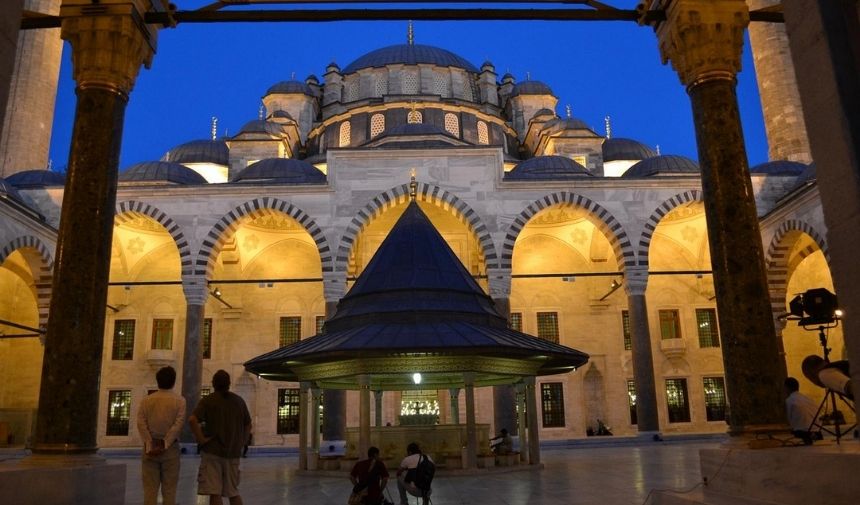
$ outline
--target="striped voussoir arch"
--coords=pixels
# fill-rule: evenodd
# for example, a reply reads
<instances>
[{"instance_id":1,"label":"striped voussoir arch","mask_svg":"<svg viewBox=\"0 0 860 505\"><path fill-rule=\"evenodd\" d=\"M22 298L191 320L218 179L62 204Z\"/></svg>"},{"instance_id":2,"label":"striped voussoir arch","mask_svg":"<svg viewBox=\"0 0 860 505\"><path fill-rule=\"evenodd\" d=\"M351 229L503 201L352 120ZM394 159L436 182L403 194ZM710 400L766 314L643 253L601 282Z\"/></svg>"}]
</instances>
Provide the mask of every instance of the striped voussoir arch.
<instances>
[{"instance_id":1,"label":"striped voussoir arch","mask_svg":"<svg viewBox=\"0 0 860 505\"><path fill-rule=\"evenodd\" d=\"M691 190L676 195L662 202L652 213L646 222L644 229L639 241L637 255L639 266L647 266L649 261L649 252L650 244L655 230L663 218L674 209L686 204L693 202L703 202L703 196L702 191L698 190Z\"/></svg>"},{"instance_id":2,"label":"striped voussoir arch","mask_svg":"<svg viewBox=\"0 0 860 505\"><path fill-rule=\"evenodd\" d=\"M53 258L50 250L38 237L28 236L23 236L14 239L0 251L0 266L14 251L21 250L31 270L33 277L35 294L37 301L39 328L46 328L47 326L52 287L52 278ZM26 250L34 251L38 254L27 254Z\"/></svg>"},{"instance_id":3,"label":"striped voussoir arch","mask_svg":"<svg viewBox=\"0 0 860 505\"><path fill-rule=\"evenodd\" d=\"M789 274L797 263L811 254L820 250L829 266L830 258L828 246L823 237L809 224L801 220L792 219L783 222L778 228L771 241L765 256L767 268L768 284L771 300L771 304L774 314L783 314L786 310L787 287ZM798 252L794 257L790 257L789 253L794 244L794 240L786 240L787 236L793 233L802 233L810 237L816 245L809 245Z\"/></svg>"},{"instance_id":4,"label":"striped voussoir arch","mask_svg":"<svg viewBox=\"0 0 860 505\"><path fill-rule=\"evenodd\" d=\"M174 222L166 213L151 205L143 202L135 201L124 201L117 204L116 209L115 221L116 225L120 225L130 220L134 217L141 215L151 218L160 224L172 237L178 249L180 258L182 276L190 275L192 271L192 260L191 251L187 240L179 225Z\"/></svg>"},{"instance_id":5,"label":"striped voussoir arch","mask_svg":"<svg viewBox=\"0 0 860 505\"><path fill-rule=\"evenodd\" d=\"M237 230L241 221L247 218L254 218L263 216L272 212L281 212L296 220L310 234L316 245L320 256L323 273L332 271L332 258L329 245L321 229L316 223L306 212L290 203L276 198L262 197L244 203L236 207L223 216L212 228L207 235L199 252L195 263L194 274L210 277L215 264L215 260L224 244Z\"/></svg>"},{"instance_id":6,"label":"striped voussoir arch","mask_svg":"<svg viewBox=\"0 0 860 505\"><path fill-rule=\"evenodd\" d=\"M498 257L490 234L478 214L463 201L453 194L437 186L419 182L416 197L419 201L432 203L448 211L452 211L462 223L466 225L479 241L484 257L486 268L492 268L496 267ZM374 197L369 204L359 211L349 224L341 240L336 257L336 271L346 271L348 266L350 252L359 234L363 228L386 209L405 202L409 199L409 184L404 184L392 188Z\"/></svg>"},{"instance_id":7,"label":"striped voussoir arch","mask_svg":"<svg viewBox=\"0 0 860 505\"><path fill-rule=\"evenodd\" d=\"M583 196L568 192L558 192L546 196L529 204L515 219L507 231L502 249L500 267L509 270L512 266L512 258L515 241L523 228L534 215L547 208L560 205L570 205L582 208L587 211L591 222L607 237L614 251L620 272L627 267L635 265L634 251L624 228L610 212L595 202Z\"/></svg>"}]
</instances>

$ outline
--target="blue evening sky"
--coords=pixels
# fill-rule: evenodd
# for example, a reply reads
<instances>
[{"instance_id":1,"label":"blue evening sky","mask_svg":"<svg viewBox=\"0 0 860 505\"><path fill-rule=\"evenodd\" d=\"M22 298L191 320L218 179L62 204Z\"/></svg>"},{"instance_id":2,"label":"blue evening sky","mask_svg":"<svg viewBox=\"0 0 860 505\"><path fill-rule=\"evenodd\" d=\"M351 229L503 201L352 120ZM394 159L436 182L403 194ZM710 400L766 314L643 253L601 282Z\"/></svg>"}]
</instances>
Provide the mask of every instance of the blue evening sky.
<instances>
[{"instance_id":1,"label":"blue evening sky","mask_svg":"<svg viewBox=\"0 0 860 505\"><path fill-rule=\"evenodd\" d=\"M218 117L219 136L236 134L244 123L257 117L263 93L275 82L315 75L322 81L326 65L333 60L342 68L360 56L378 48L406 42L407 22L360 22L180 24L177 28L161 30L151 70L142 69L126 111L120 169L142 161L157 160L173 147L191 140L209 138L211 117ZM528 77L547 83L560 101L556 112L563 117L568 103L576 116L603 134L605 116L611 116L612 136L634 138L652 147L659 145L662 153L698 158L689 99L672 68L662 65L653 29L628 22L459 21L439 22L420 21L415 23L415 43L440 47L460 55L478 67L487 59L495 65L499 78L508 71L520 82ZM749 161L753 165L767 161L767 148L752 60L747 44L737 86ZM64 52L50 155L55 169L66 167L75 105L68 45ZM182 11L208 4L213 0L173 0ZM637 0L607 0L615 7L634 8ZM422 4L398 4L397 8L416 7ZM384 8L379 4L367 4L367 8ZM261 5L258 9L278 7ZM440 7L464 7L458 4ZM558 9L561 4L546 5Z\"/></svg>"}]
</instances>

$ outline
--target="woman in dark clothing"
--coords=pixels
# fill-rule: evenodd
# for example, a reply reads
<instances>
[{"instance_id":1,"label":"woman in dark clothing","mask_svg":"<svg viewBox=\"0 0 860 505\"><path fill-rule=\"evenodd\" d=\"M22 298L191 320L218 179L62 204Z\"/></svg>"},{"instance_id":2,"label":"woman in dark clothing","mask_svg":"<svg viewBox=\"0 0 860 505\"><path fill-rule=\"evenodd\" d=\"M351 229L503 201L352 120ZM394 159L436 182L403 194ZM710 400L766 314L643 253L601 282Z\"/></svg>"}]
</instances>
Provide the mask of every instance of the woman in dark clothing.
<instances>
[{"instance_id":1,"label":"woman in dark clothing","mask_svg":"<svg viewBox=\"0 0 860 505\"><path fill-rule=\"evenodd\" d=\"M381 505L383 502L383 491L387 484L389 473L384 463L379 457L379 449L371 446L368 450L368 459L358 461L354 466L350 473L350 479L353 484L353 493L362 493L366 488L367 492L362 501L364 505Z\"/></svg>"}]
</instances>

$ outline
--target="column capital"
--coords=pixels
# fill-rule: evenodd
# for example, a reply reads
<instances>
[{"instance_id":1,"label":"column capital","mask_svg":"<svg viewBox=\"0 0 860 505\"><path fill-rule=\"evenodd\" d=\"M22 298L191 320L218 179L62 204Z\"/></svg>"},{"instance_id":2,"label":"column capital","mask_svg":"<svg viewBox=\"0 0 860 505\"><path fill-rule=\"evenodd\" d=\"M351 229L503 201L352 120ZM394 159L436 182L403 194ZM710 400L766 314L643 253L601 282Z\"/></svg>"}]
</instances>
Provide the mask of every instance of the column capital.
<instances>
[{"instance_id":1,"label":"column capital","mask_svg":"<svg viewBox=\"0 0 860 505\"><path fill-rule=\"evenodd\" d=\"M182 279L182 288L188 305L205 305L209 295L209 291L207 279L203 276L194 275L190 276L187 276Z\"/></svg>"},{"instance_id":2,"label":"column capital","mask_svg":"<svg viewBox=\"0 0 860 505\"><path fill-rule=\"evenodd\" d=\"M648 267L644 265L626 267L624 273L624 289L628 296L639 295L643 295L647 287L648 279Z\"/></svg>"},{"instance_id":3,"label":"column capital","mask_svg":"<svg viewBox=\"0 0 860 505\"><path fill-rule=\"evenodd\" d=\"M488 268L487 272L489 295L493 298L509 298L511 290L511 284L512 280L511 273L511 269L503 268Z\"/></svg>"},{"instance_id":4,"label":"column capital","mask_svg":"<svg viewBox=\"0 0 860 505\"><path fill-rule=\"evenodd\" d=\"M649 0L648 9L665 9L666 20L653 23L657 35L663 65L671 61L673 68L678 74L682 83L689 87L714 79L734 81L736 74L740 71L744 32L749 23L749 12L745 0Z\"/></svg>"},{"instance_id":5,"label":"column capital","mask_svg":"<svg viewBox=\"0 0 860 505\"><path fill-rule=\"evenodd\" d=\"M345 271L339 272L323 272L323 291L326 302L333 302L337 303L345 295L346 289L346 278L347 276Z\"/></svg>"},{"instance_id":6,"label":"column capital","mask_svg":"<svg viewBox=\"0 0 860 505\"><path fill-rule=\"evenodd\" d=\"M162 12L168 10L168 0L102 0L95 6L91 0L64 0L61 9L62 24L61 29L61 38L71 43L74 75L78 88L92 87L106 89L127 98L133 87L141 64L149 68L156 49L157 26L143 24L143 17L146 12Z\"/></svg>"}]
</instances>

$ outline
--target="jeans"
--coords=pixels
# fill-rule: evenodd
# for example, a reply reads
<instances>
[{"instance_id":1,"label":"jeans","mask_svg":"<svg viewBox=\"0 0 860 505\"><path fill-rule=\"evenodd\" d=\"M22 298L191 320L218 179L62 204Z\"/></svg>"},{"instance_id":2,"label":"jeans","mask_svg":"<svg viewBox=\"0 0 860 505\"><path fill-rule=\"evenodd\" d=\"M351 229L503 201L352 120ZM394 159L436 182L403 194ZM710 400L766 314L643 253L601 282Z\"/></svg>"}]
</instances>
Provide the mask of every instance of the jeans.
<instances>
[{"instance_id":1,"label":"jeans","mask_svg":"<svg viewBox=\"0 0 860 505\"><path fill-rule=\"evenodd\" d=\"M161 454L157 456L142 455L141 471L144 495L144 505L156 505L159 486L161 489L163 505L176 505L176 491L179 478L180 460L180 449L178 443L174 443Z\"/></svg>"},{"instance_id":2,"label":"jeans","mask_svg":"<svg viewBox=\"0 0 860 505\"><path fill-rule=\"evenodd\" d=\"M418 497L422 497L422 504L427 505L429 501L429 497L432 492L432 489L427 491L426 494L417 488L414 483L406 483L405 480L405 472L397 478L397 485L400 497L400 505L408 504L408 500L407 493L412 496Z\"/></svg>"}]
</instances>

